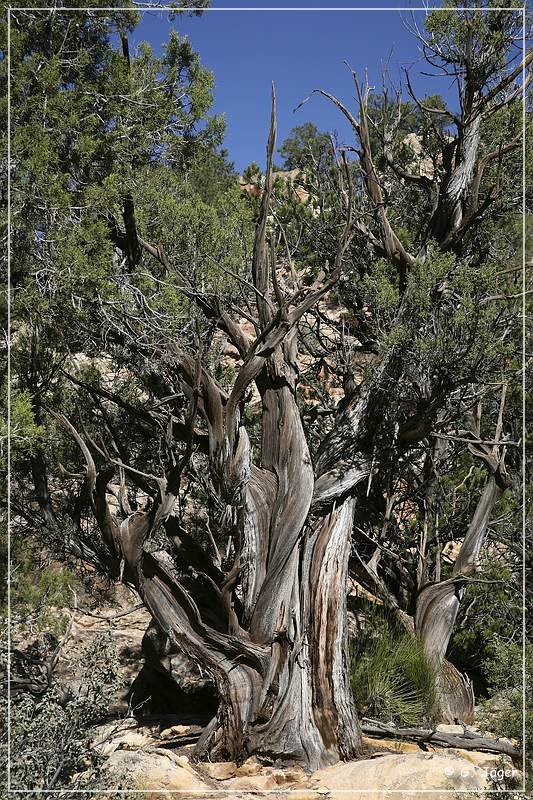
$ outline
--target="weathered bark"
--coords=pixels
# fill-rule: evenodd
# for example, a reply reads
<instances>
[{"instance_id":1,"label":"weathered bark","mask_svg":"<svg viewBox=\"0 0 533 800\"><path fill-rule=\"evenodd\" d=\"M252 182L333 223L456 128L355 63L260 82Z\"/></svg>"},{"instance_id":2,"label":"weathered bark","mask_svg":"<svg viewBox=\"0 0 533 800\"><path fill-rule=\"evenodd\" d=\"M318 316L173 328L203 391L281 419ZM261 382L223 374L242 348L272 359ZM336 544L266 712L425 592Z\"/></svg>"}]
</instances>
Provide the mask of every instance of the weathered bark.
<instances>
[{"instance_id":1,"label":"weathered bark","mask_svg":"<svg viewBox=\"0 0 533 800\"><path fill-rule=\"evenodd\" d=\"M440 667L437 682L437 701L435 713L442 722L453 724L458 722L468 724L474 722L475 714L475 698L473 684L470 678L459 670L448 660L444 659Z\"/></svg>"},{"instance_id":2,"label":"weathered bark","mask_svg":"<svg viewBox=\"0 0 533 800\"><path fill-rule=\"evenodd\" d=\"M257 699L256 720L250 719L249 748L267 755L282 755L302 760L313 768L337 760L339 755L335 740L325 741L313 711L312 661L309 651L309 633L307 620L310 564L303 557L303 536L313 495L314 481L313 469L295 397L297 370L294 337L289 336L268 360L258 382L263 404L263 434L261 459L262 485L255 481L250 483L249 508L262 509L245 528L247 561L256 564L254 579L248 582L248 593L243 602L250 616L249 633L252 640L268 647L269 661Z\"/></svg>"},{"instance_id":3,"label":"weathered bark","mask_svg":"<svg viewBox=\"0 0 533 800\"><path fill-rule=\"evenodd\" d=\"M478 153L481 137L481 114L474 114L472 119L468 120L460 129L459 136L455 143L454 155L444 162L447 174L440 187L438 204L430 224L430 235L438 241L443 249L447 249L453 242L456 235L464 221L467 210L467 202L471 192L478 160Z\"/></svg>"},{"instance_id":4,"label":"weathered bark","mask_svg":"<svg viewBox=\"0 0 533 800\"><path fill-rule=\"evenodd\" d=\"M355 500L351 496L325 517L318 520L313 530L310 581L311 594L309 614L312 648L313 678L315 713L325 743L336 743L340 757L347 760L356 756L360 748L361 734L349 681L349 658L346 603L346 581L351 544L351 537Z\"/></svg>"},{"instance_id":5,"label":"weathered bark","mask_svg":"<svg viewBox=\"0 0 533 800\"><path fill-rule=\"evenodd\" d=\"M471 682L451 664L444 660L468 579L475 573L479 555L485 539L487 527L494 507L505 491L506 485L499 464L497 470L490 474L477 506L455 562L451 577L443 581L428 584L421 589L417 599L415 618L415 633L419 636L432 663L439 673L438 702L442 719L451 722L457 720L472 722L474 711L474 696Z\"/></svg>"},{"instance_id":6,"label":"weathered bark","mask_svg":"<svg viewBox=\"0 0 533 800\"><path fill-rule=\"evenodd\" d=\"M249 507L256 511L253 524L244 527L247 535L246 554L253 553L256 566L244 603L250 616L250 637L270 647L270 661L260 694L259 715L265 722L251 728L250 737L255 752L286 753L314 767L356 755L360 746L360 734L348 679L345 601L345 584L353 515L352 499L324 516L310 514L316 482L295 396L297 369L294 337L289 336L268 361L258 383L263 403L262 492L256 480L250 483ZM269 542L268 550L257 543ZM270 473L276 480L265 479Z\"/></svg>"}]
</instances>

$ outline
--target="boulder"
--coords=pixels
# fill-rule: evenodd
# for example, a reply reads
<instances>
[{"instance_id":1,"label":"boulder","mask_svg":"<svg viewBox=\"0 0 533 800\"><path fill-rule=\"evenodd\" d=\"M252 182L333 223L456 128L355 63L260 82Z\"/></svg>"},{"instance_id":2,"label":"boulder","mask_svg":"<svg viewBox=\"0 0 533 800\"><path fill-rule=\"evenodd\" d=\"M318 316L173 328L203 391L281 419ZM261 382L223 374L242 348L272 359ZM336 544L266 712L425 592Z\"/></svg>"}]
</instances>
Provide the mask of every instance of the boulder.
<instances>
[{"instance_id":1,"label":"boulder","mask_svg":"<svg viewBox=\"0 0 533 800\"><path fill-rule=\"evenodd\" d=\"M147 795L153 800L171 790L178 792L193 790L197 797L207 797L210 787L202 781L185 756L179 756L169 751L157 748L146 748L141 750L137 749L133 750L119 749L112 753L107 760L107 766L114 776L119 777L121 785L126 789L140 790L154 793Z\"/></svg>"},{"instance_id":2,"label":"boulder","mask_svg":"<svg viewBox=\"0 0 533 800\"><path fill-rule=\"evenodd\" d=\"M237 769L237 765L233 762L216 762L212 763L203 763L199 765L199 769L201 769L202 773L206 774L212 779L220 781L225 781L235 776Z\"/></svg>"},{"instance_id":3,"label":"boulder","mask_svg":"<svg viewBox=\"0 0 533 800\"><path fill-rule=\"evenodd\" d=\"M202 673L193 661L175 647L152 620L142 639L143 666L130 688L129 701L132 708L139 710L139 716L169 714L185 714L198 719L202 724L206 724L214 715L218 707L218 702L212 681Z\"/></svg>"},{"instance_id":4,"label":"boulder","mask_svg":"<svg viewBox=\"0 0 533 800\"><path fill-rule=\"evenodd\" d=\"M478 758L486 754L476 753L474 759L471 752L453 750L442 752L388 754L371 759L337 764L314 773L308 783L318 794L327 789L328 797L350 800L352 789L354 799L361 796L361 791L368 790L364 795L365 800L383 800L388 797L392 800L412 800L414 792L424 790L424 800L449 800L451 793L459 791L478 792L485 790L490 783L489 768L495 764L499 757L488 755L488 759Z\"/></svg>"},{"instance_id":5,"label":"boulder","mask_svg":"<svg viewBox=\"0 0 533 800\"><path fill-rule=\"evenodd\" d=\"M117 749L127 749L131 750L138 749L157 744L157 739L156 730L151 730L145 727L142 728L138 726L137 720L130 718L119 720L111 722L99 727L95 738L92 743L92 747L100 756L107 757L114 753Z\"/></svg>"},{"instance_id":6,"label":"boulder","mask_svg":"<svg viewBox=\"0 0 533 800\"><path fill-rule=\"evenodd\" d=\"M192 729L190 725L184 725L178 724L162 729L160 735L160 739L170 739L182 736L190 732Z\"/></svg>"},{"instance_id":7,"label":"boulder","mask_svg":"<svg viewBox=\"0 0 533 800\"><path fill-rule=\"evenodd\" d=\"M239 777L248 777L257 775L263 773L267 771L259 761L255 758L251 757L244 762L236 771L236 775Z\"/></svg>"}]
</instances>

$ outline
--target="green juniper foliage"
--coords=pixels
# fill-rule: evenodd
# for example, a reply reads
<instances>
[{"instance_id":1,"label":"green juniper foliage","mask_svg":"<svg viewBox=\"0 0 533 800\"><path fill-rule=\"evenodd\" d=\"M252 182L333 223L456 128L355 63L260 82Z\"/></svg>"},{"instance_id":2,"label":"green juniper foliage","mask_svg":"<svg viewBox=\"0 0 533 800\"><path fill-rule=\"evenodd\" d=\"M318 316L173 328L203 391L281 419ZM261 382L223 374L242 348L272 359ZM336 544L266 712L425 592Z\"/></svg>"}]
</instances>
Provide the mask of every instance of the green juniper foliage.
<instances>
[{"instance_id":1,"label":"green juniper foliage","mask_svg":"<svg viewBox=\"0 0 533 800\"><path fill-rule=\"evenodd\" d=\"M334 163L330 137L328 133L320 132L312 122L308 122L293 128L290 135L282 144L279 149L279 153L283 159L282 168L288 170L298 169L303 172L307 169L311 170L313 174L325 172L331 169Z\"/></svg>"}]
</instances>

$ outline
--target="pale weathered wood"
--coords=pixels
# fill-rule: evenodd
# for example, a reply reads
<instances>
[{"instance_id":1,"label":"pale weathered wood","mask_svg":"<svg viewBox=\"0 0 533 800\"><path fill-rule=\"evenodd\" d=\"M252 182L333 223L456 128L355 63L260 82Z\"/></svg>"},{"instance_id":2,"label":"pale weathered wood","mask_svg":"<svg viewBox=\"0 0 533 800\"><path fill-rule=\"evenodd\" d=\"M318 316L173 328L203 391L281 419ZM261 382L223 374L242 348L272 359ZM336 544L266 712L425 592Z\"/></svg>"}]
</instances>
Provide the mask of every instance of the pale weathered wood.
<instances>
[{"instance_id":1,"label":"pale weathered wood","mask_svg":"<svg viewBox=\"0 0 533 800\"><path fill-rule=\"evenodd\" d=\"M380 738L394 738L442 747L497 753L508 755L515 760L521 759L522 755L521 751L508 740L490 739L465 730L465 734L454 734L436 730L411 727L398 727L382 723L379 721L363 717L361 727L364 735Z\"/></svg>"}]
</instances>

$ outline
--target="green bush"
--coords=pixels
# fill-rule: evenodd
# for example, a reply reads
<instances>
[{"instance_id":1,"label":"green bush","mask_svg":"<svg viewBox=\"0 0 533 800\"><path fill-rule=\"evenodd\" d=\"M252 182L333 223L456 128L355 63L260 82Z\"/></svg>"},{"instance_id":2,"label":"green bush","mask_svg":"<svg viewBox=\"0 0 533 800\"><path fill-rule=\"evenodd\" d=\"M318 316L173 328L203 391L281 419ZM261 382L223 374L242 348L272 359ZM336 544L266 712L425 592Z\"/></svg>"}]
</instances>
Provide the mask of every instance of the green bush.
<instances>
[{"instance_id":1,"label":"green bush","mask_svg":"<svg viewBox=\"0 0 533 800\"><path fill-rule=\"evenodd\" d=\"M533 788L533 644L526 644L525 653L525 665L521 644L514 642L506 642L496 639L491 648L491 657L486 657L485 668L489 677L489 686L492 693L491 697L482 703L479 716L480 727L488 733L517 740L520 746L525 746L526 758L526 773L528 790ZM525 704L526 708L525 721L525 742L524 738L523 697L524 665L525 667Z\"/></svg>"},{"instance_id":2,"label":"green bush","mask_svg":"<svg viewBox=\"0 0 533 800\"><path fill-rule=\"evenodd\" d=\"M359 711L365 715L401 725L416 725L430 718L436 699L436 677L435 672L423 649L422 644L408 633L385 626L384 630L369 642L358 644L352 651L351 683L355 701Z\"/></svg>"},{"instance_id":3,"label":"green bush","mask_svg":"<svg viewBox=\"0 0 533 800\"><path fill-rule=\"evenodd\" d=\"M67 695L54 685L42 696L34 696L27 691L12 701L10 718L11 786L12 790L50 790L67 789L66 798L73 791L97 789L111 785L109 776L105 775L103 762L89 746L94 736L94 727L106 714L111 700L118 686L118 659L109 634L101 634L82 652L78 668L80 677L75 691ZM7 711L7 700L3 698L1 712ZM5 754L5 730L2 743Z\"/></svg>"},{"instance_id":4,"label":"green bush","mask_svg":"<svg viewBox=\"0 0 533 800\"><path fill-rule=\"evenodd\" d=\"M71 603L76 579L72 572L66 567L52 566L44 568L40 571L30 570L29 564L18 562L13 582L13 596L12 603L13 615L19 624L21 633L23 630L40 632L47 631L59 638L63 634L68 620L68 615L60 609L67 607Z\"/></svg>"},{"instance_id":5,"label":"green bush","mask_svg":"<svg viewBox=\"0 0 533 800\"><path fill-rule=\"evenodd\" d=\"M53 558L47 548L42 546L32 537L25 537L12 530L10 538L11 548L11 620L16 629L16 639L24 639L29 635L48 632L60 638L65 630L68 619L66 611L73 601L74 593L78 589L80 582L71 565L61 564ZM5 529L5 551L7 554L7 523L4 529L0 518L0 529L2 533L2 544ZM7 613L7 608L2 608L3 612Z\"/></svg>"}]
</instances>

